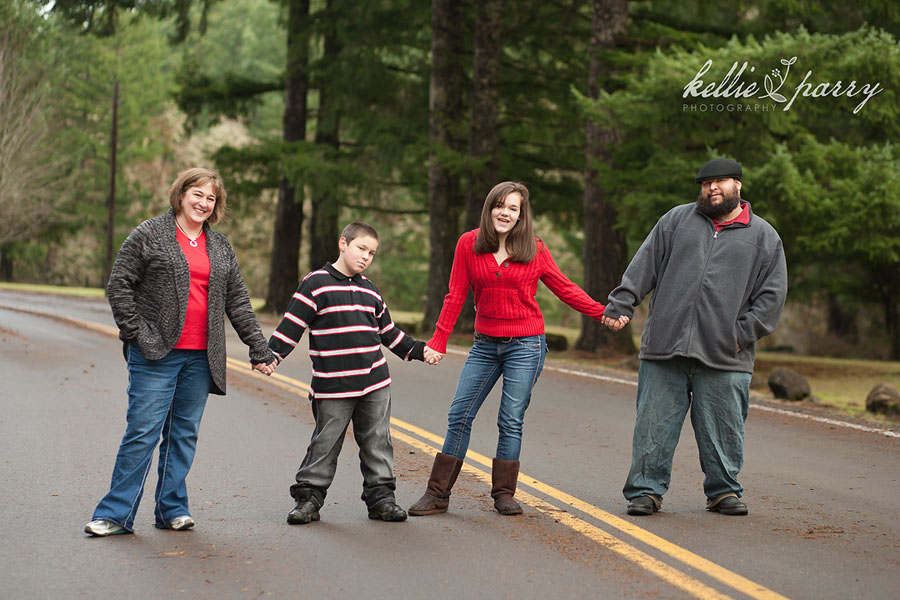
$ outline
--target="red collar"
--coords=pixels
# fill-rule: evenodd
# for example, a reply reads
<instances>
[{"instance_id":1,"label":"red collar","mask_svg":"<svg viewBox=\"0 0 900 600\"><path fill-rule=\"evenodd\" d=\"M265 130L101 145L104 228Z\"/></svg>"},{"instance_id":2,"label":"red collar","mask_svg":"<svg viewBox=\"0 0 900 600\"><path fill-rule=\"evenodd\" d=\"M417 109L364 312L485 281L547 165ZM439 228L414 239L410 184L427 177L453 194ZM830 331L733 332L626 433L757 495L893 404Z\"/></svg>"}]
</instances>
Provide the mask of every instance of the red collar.
<instances>
[{"instance_id":1,"label":"red collar","mask_svg":"<svg viewBox=\"0 0 900 600\"><path fill-rule=\"evenodd\" d=\"M725 222L720 222L714 219L713 222L717 230L733 224L749 225L750 219L749 204L745 202L741 202L741 211L739 215L733 219Z\"/></svg>"}]
</instances>

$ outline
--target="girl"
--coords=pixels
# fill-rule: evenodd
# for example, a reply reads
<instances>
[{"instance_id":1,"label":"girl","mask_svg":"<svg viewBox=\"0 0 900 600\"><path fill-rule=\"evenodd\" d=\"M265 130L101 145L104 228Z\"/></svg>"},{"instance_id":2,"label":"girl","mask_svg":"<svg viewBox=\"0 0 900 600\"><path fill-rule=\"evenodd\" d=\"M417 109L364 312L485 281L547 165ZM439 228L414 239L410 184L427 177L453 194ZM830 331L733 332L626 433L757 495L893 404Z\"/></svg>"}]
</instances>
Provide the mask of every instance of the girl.
<instances>
[{"instance_id":1,"label":"girl","mask_svg":"<svg viewBox=\"0 0 900 600\"><path fill-rule=\"evenodd\" d=\"M513 498L517 481L524 415L531 398L532 389L542 370L547 349L542 315L535 298L538 280L543 281L555 295L574 309L597 320L602 318L604 307L567 278L558 268L546 246L533 234L533 220L527 188L519 182L503 182L495 186L487 195L482 211L480 228L463 234L457 244L447 294L434 333L427 346L439 353L445 353L447 342L471 286L474 294L476 310L474 343L463 368L448 416L448 428L442 450L435 458L426 492L408 511L413 517L447 512L451 489L461 468L468 447L472 423L483 402L502 374L503 380L498 422L499 438L492 471L494 507L502 515L521 514L522 509Z\"/></svg>"}]
</instances>

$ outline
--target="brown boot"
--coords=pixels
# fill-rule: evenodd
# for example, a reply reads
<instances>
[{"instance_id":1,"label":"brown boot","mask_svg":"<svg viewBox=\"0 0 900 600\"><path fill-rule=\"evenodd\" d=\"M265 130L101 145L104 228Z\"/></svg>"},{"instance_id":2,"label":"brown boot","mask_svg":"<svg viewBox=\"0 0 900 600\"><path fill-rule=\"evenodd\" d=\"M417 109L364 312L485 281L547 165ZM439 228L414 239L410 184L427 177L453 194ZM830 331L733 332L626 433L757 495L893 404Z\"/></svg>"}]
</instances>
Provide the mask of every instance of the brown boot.
<instances>
[{"instance_id":1,"label":"brown boot","mask_svg":"<svg viewBox=\"0 0 900 600\"><path fill-rule=\"evenodd\" d=\"M519 461L494 458L492 469L492 487L491 494L494 499L494 508L502 515L517 515L523 512L521 506L513 499L516 489L519 466Z\"/></svg>"},{"instance_id":2,"label":"brown boot","mask_svg":"<svg viewBox=\"0 0 900 600\"><path fill-rule=\"evenodd\" d=\"M459 473L463 463L461 459L439 452L435 458L425 494L407 510L408 514L412 516L422 516L446 512L448 508L451 491Z\"/></svg>"}]
</instances>

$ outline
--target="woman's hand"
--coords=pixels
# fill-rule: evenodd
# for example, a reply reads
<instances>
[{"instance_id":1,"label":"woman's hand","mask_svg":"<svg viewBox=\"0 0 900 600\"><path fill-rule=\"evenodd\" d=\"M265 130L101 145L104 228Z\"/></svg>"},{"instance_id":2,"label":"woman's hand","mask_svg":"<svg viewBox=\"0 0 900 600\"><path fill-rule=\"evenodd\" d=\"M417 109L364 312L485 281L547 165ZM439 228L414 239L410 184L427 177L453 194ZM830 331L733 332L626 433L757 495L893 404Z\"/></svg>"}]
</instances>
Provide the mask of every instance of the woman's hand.
<instances>
[{"instance_id":1,"label":"woman's hand","mask_svg":"<svg viewBox=\"0 0 900 600\"><path fill-rule=\"evenodd\" d=\"M431 365L437 365L443 357L444 355L432 349L426 345L424 350L424 354L425 362Z\"/></svg>"},{"instance_id":2,"label":"woman's hand","mask_svg":"<svg viewBox=\"0 0 900 600\"><path fill-rule=\"evenodd\" d=\"M277 365L277 361L273 361L267 365L262 363L252 365L252 369L260 372L267 376L271 375L276 369Z\"/></svg>"}]
</instances>

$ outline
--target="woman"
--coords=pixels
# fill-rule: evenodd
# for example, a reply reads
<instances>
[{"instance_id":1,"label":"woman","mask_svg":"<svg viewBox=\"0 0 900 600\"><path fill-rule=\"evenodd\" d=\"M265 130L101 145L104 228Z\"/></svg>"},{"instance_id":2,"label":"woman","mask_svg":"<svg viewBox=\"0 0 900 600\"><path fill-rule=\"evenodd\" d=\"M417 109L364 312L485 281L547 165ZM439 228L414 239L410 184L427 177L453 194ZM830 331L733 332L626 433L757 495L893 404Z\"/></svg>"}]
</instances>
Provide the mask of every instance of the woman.
<instances>
[{"instance_id":1,"label":"woman","mask_svg":"<svg viewBox=\"0 0 900 600\"><path fill-rule=\"evenodd\" d=\"M224 395L226 374L224 313L249 349L254 369L270 375L274 358L256 320L234 251L225 237L209 227L221 221L226 209L226 191L220 175L207 169L193 168L179 174L169 190L171 208L166 214L143 222L127 237L118 254L106 290L122 343L129 373L127 425L114 467L110 490L95 509L93 520L85 526L85 532L98 537L131 532L154 450L161 437L154 515L158 527L185 531L195 525L189 511L185 480L194 457L199 426L209 392Z\"/></svg>"},{"instance_id":2,"label":"woman","mask_svg":"<svg viewBox=\"0 0 900 600\"><path fill-rule=\"evenodd\" d=\"M480 228L463 234L458 241L450 277L449 288L435 331L426 347L445 354L447 341L471 286L474 293L476 312L474 344L464 365L448 415L448 428L442 451L435 458L426 492L407 512L417 516L446 512L451 490L466 454L473 420L483 402L501 375L503 382L498 420L499 438L492 470L492 493L495 509L502 515L521 514L522 509L513 498L516 489L524 414L530 402L532 389L542 370L547 349L542 315L535 299L538 279L542 281L564 302L576 310L597 320L601 319L604 308L562 274L543 242L534 236L528 190L522 183L504 182L495 186L486 197L481 216Z\"/></svg>"}]
</instances>

